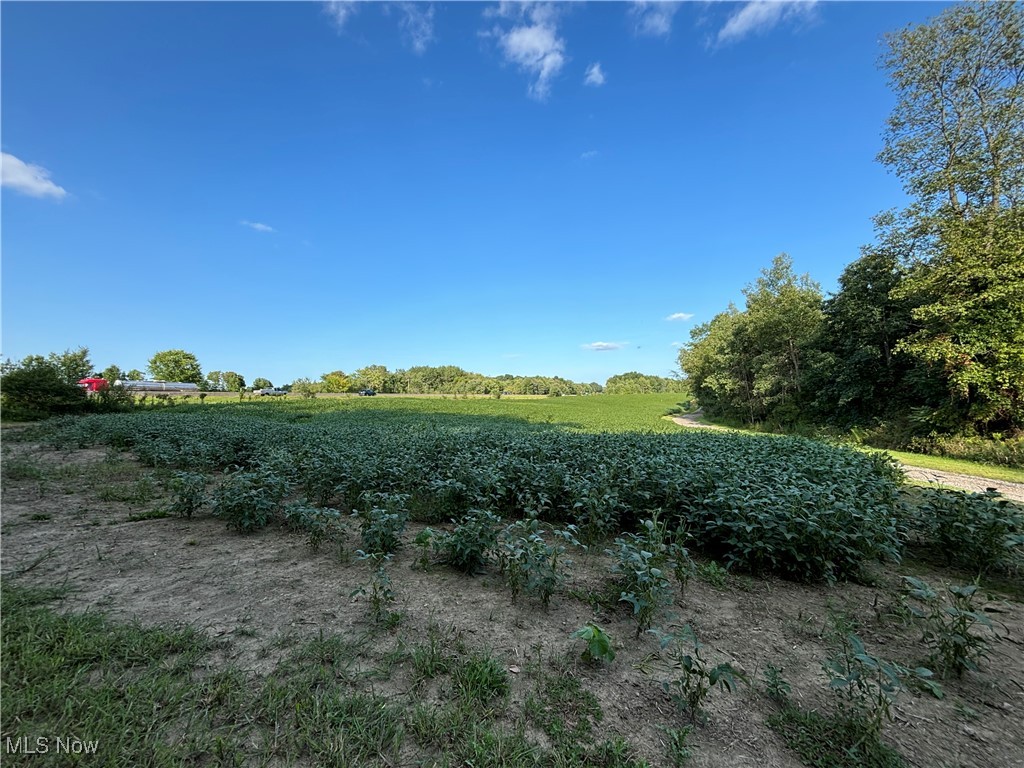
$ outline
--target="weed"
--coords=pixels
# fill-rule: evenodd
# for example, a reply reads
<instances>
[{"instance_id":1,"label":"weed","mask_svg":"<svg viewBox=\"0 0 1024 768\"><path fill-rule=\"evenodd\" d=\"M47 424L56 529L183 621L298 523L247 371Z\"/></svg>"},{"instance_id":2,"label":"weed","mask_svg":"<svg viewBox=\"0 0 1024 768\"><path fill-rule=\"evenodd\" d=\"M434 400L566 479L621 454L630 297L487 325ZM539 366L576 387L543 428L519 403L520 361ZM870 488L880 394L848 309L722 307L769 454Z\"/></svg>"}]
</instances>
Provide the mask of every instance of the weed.
<instances>
[{"instance_id":1,"label":"weed","mask_svg":"<svg viewBox=\"0 0 1024 768\"><path fill-rule=\"evenodd\" d=\"M702 652L703 647L690 625L685 625L678 632L668 633L650 630L659 638L663 661L667 660L670 677L662 681L662 686L679 709L687 714L693 723L703 716L703 703L715 686L733 693L738 681L747 682L746 676L726 661L712 667Z\"/></svg>"},{"instance_id":2,"label":"weed","mask_svg":"<svg viewBox=\"0 0 1024 768\"><path fill-rule=\"evenodd\" d=\"M397 624L401 619L401 614L390 610L391 605L395 602L396 598L391 585L391 580L385 566L392 559L392 555L379 553L367 553L360 550L357 554L358 559L368 561L374 569L371 579L368 583L359 587L350 594L350 598L362 596L368 596L369 612L375 623L391 627Z\"/></svg>"},{"instance_id":3,"label":"weed","mask_svg":"<svg viewBox=\"0 0 1024 768\"><path fill-rule=\"evenodd\" d=\"M861 719L842 714L828 716L812 711L804 711L788 703L778 712L774 713L767 718L766 723L783 737L788 747L794 751L805 765L823 768L903 768L904 762L899 753L884 743L875 735L864 734Z\"/></svg>"},{"instance_id":4,"label":"weed","mask_svg":"<svg viewBox=\"0 0 1024 768\"><path fill-rule=\"evenodd\" d=\"M207 476L203 474L189 471L175 471L167 485L174 495L169 512L180 517L190 518L208 501L206 493Z\"/></svg>"},{"instance_id":5,"label":"weed","mask_svg":"<svg viewBox=\"0 0 1024 768\"><path fill-rule=\"evenodd\" d=\"M678 729L665 727L663 730L667 738L666 751L671 764L675 768L680 768L687 763L692 756L692 751L687 744L687 740L693 729L693 726L685 726Z\"/></svg>"},{"instance_id":6,"label":"weed","mask_svg":"<svg viewBox=\"0 0 1024 768\"><path fill-rule=\"evenodd\" d=\"M695 570L696 575L703 581L714 588L725 589L728 585L729 572L716 561L711 560L697 564Z\"/></svg>"},{"instance_id":7,"label":"weed","mask_svg":"<svg viewBox=\"0 0 1024 768\"><path fill-rule=\"evenodd\" d=\"M995 569L1011 570L1024 564L1024 511L991 489L983 493L974 493L932 489L921 489L916 508L910 507L910 526L926 539L932 541L949 563L982 574Z\"/></svg>"},{"instance_id":8,"label":"weed","mask_svg":"<svg viewBox=\"0 0 1024 768\"><path fill-rule=\"evenodd\" d=\"M778 704L785 705L788 701L792 690L791 685L781 676L784 670L769 663L766 667L764 673L764 679L765 691L769 698Z\"/></svg>"},{"instance_id":9,"label":"weed","mask_svg":"<svg viewBox=\"0 0 1024 768\"><path fill-rule=\"evenodd\" d=\"M465 705L473 707L487 707L507 696L510 690L510 683L507 671L498 661L488 654L480 652L474 652L467 657L460 659L452 669L452 680L456 694Z\"/></svg>"},{"instance_id":10,"label":"weed","mask_svg":"<svg viewBox=\"0 0 1024 768\"><path fill-rule=\"evenodd\" d=\"M830 678L830 687L839 698L841 717L848 723L857 727L865 740L878 740L885 720L893 720L892 711L893 703L898 694L905 691L907 679L930 682L932 672L924 667L911 671L897 664L869 654L857 634L850 634L843 641L839 653L823 663L823 669Z\"/></svg>"},{"instance_id":11,"label":"weed","mask_svg":"<svg viewBox=\"0 0 1024 768\"><path fill-rule=\"evenodd\" d=\"M626 602L632 606L634 620L637 627L637 635L650 628L653 618L660 609L671 600L670 585L664 570L668 562L668 547L660 543L659 523L655 519L645 521L642 535L628 534L614 540L616 548L605 552L615 558L612 570L619 578L621 588L620 601Z\"/></svg>"},{"instance_id":12,"label":"weed","mask_svg":"<svg viewBox=\"0 0 1024 768\"><path fill-rule=\"evenodd\" d=\"M307 545L315 552L323 542L337 539L345 532L345 526L339 511L331 508L315 507L299 502L295 502L285 505L283 511L283 517L287 525L294 530L305 532L307 536Z\"/></svg>"},{"instance_id":13,"label":"weed","mask_svg":"<svg viewBox=\"0 0 1024 768\"><path fill-rule=\"evenodd\" d=\"M420 552L412 565L424 571L430 564L432 551L435 545L435 540L436 532L432 529L428 527L420 531L414 539L414 544Z\"/></svg>"},{"instance_id":14,"label":"weed","mask_svg":"<svg viewBox=\"0 0 1024 768\"><path fill-rule=\"evenodd\" d=\"M497 547L499 566L512 593L513 602L522 590L538 598L545 609L549 606L551 596L566 581L568 568L573 561L563 557L569 546L579 546L576 527L571 525L564 530L555 530L550 533L557 543L549 544L545 541L538 521L534 516L509 525L502 533Z\"/></svg>"},{"instance_id":15,"label":"weed","mask_svg":"<svg viewBox=\"0 0 1024 768\"><path fill-rule=\"evenodd\" d=\"M922 579L905 576L906 596L915 600L918 605L907 605L909 611L923 623L923 641L931 651L927 661L944 676L952 674L960 678L965 671L978 671L978 662L988 656L989 639L973 630L983 628L993 632L992 621L973 604L978 588L977 584L959 586L947 584L945 601Z\"/></svg>"}]
</instances>

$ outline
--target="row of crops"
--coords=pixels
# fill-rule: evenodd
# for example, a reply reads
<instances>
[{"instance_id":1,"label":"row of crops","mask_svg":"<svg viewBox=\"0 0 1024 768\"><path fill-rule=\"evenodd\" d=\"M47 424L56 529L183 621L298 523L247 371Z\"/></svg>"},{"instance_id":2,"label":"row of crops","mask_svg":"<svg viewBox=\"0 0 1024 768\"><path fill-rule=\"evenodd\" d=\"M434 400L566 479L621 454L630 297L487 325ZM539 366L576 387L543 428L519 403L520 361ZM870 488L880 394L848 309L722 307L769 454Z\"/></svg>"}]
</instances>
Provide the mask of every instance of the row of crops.
<instances>
[{"instance_id":1,"label":"row of crops","mask_svg":"<svg viewBox=\"0 0 1024 768\"><path fill-rule=\"evenodd\" d=\"M508 520L534 516L551 525L574 525L593 542L628 530L654 515L669 525L686 527L694 549L739 569L811 581L853 578L871 560L899 557L896 515L900 474L886 459L803 439L707 433L587 433L509 419L435 418L418 412L353 409L323 413L267 408L208 408L96 416L52 423L49 439L62 448L100 444L133 451L145 465L203 475L209 482L244 487L254 503L293 501L349 512L365 494L402 494L411 520L440 524L485 510Z\"/></svg>"}]
</instances>

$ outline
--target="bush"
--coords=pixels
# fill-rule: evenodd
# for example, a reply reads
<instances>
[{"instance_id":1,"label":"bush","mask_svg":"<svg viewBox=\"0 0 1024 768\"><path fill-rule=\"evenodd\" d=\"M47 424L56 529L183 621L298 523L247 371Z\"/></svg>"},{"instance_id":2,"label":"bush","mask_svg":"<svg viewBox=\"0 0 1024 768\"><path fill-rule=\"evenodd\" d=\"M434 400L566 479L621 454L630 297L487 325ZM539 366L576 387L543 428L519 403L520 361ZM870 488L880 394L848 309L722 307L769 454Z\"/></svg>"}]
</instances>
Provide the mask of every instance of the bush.
<instances>
[{"instance_id":1,"label":"bush","mask_svg":"<svg viewBox=\"0 0 1024 768\"><path fill-rule=\"evenodd\" d=\"M80 413L89 407L88 397L83 389L62 379L56 369L48 364L16 368L4 374L0 381L5 419L36 420L54 415Z\"/></svg>"}]
</instances>

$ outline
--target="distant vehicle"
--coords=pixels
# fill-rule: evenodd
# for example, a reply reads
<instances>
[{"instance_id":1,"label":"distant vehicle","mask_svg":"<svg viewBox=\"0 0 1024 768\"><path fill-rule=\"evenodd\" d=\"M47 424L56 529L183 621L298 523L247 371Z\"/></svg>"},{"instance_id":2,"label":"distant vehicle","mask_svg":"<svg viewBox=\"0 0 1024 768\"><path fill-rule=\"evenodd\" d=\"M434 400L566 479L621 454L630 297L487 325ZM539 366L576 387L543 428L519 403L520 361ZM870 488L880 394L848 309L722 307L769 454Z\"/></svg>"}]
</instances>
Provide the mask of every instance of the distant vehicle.
<instances>
[{"instance_id":1,"label":"distant vehicle","mask_svg":"<svg viewBox=\"0 0 1024 768\"><path fill-rule=\"evenodd\" d=\"M363 389L358 392L358 396L375 396L377 393L372 389Z\"/></svg>"},{"instance_id":2,"label":"distant vehicle","mask_svg":"<svg viewBox=\"0 0 1024 768\"><path fill-rule=\"evenodd\" d=\"M199 392L199 385L188 382L171 382L155 380L149 381L117 380L114 384L133 392L157 392L180 393L188 393Z\"/></svg>"},{"instance_id":3,"label":"distant vehicle","mask_svg":"<svg viewBox=\"0 0 1024 768\"><path fill-rule=\"evenodd\" d=\"M284 396L288 394L286 390L270 387L268 388L263 388L255 390L251 393L255 396Z\"/></svg>"}]
</instances>

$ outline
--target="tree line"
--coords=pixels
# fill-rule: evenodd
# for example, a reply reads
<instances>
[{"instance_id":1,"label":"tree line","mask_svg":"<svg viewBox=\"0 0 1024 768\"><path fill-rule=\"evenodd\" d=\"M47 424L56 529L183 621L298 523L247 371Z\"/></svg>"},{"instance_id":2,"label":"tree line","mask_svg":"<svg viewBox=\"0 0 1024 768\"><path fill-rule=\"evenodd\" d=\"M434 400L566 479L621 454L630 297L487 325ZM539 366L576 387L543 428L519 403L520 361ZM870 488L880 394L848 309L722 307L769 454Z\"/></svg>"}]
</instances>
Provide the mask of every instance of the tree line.
<instances>
[{"instance_id":1,"label":"tree line","mask_svg":"<svg viewBox=\"0 0 1024 768\"><path fill-rule=\"evenodd\" d=\"M928 23L889 35L882 61L898 99L888 123L879 159L899 176L914 202L906 209L876 216L876 241L842 272L836 294L826 298L809 275L798 276L784 253L743 291L745 307L731 307L693 330L678 359L705 412L747 423L767 423L784 429L802 423L849 427L879 425L904 438L929 434L1012 436L1024 432L1024 123L1024 14L1017 3L986 2L953 6Z\"/></svg>"}]
</instances>

